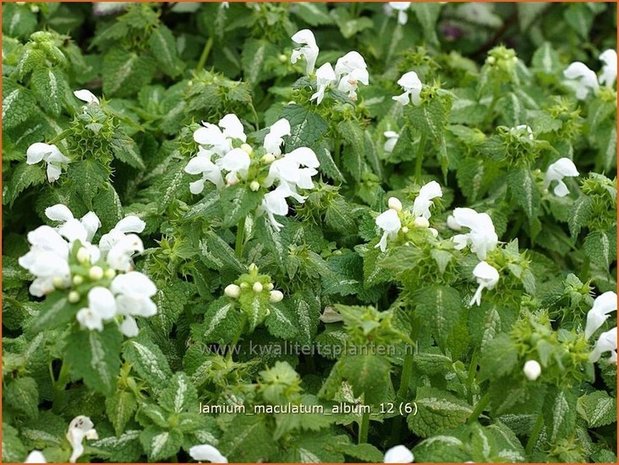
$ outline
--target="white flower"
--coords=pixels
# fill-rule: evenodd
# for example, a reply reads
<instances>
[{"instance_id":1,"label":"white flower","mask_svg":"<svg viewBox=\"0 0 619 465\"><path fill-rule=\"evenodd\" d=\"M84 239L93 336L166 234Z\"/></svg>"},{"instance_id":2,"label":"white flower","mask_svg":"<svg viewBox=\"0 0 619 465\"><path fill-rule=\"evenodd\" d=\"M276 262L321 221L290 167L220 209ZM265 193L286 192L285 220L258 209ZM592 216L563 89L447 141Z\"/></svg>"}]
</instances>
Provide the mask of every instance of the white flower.
<instances>
[{"instance_id":1,"label":"white flower","mask_svg":"<svg viewBox=\"0 0 619 465\"><path fill-rule=\"evenodd\" d=\"M412 452L406 447L402 445L398 445L391 448L385 453L384 458L384 463L412 463L414 460L414 456Z\"/></svg>"},{"instance_id":2,"label":"white flower","mask_svg":"<svg viewBox=\"0 0 619 465\"><path fill-rule=\"evenodd\" d=\"M484 261L480 261L473 270L473 273L479 285L474 295L469 304L471 307L474 303L479 306L481 302L481 294L484 289L493 289L499 281L499 273L495 268Z\"/></svg>"},{"instance_id":3,"label":"white flower","mask_svg":"<svg viewBox=\"0 0 619 465\"><path fill-rule=\"evenodd\" d=\"M287 192L286 197L291 196L301 203L306 199L297 193L297 188L306 189L310 189L314 187L312 177L318 173L319 162L313 150L306 147L300 147L272 162L269 168L269 173L265 181L267 186L272 185L274 181L278 181L280 187L283 186ZM284 193L283 190L280 195Z\"/></svg>"},{"instance_id":4,"label":"white flower","mask_svg":"<svg viewBox=\"0 0 619 465\"><path fill-rule=\"evenodd\" d=\"M535 381L541 374L542 369L540 363L535 360L528 360L524 365L523 370L523 374L524 372L526 378L531 381Z\"/></svg>"},{"instance_id":5,"label":"white flower","mask_svg":"<svg viewBox=\"0 0 619 465\"><path fill-rule=\"evenodd\" d=\"M84 447L82 443L84 439L93 440L98 439L98 435L90 418L82 415L74 418L69 425L66 437L72 448L72 453L69 462L74 464L84 451Z\"/></svg>"},{"instance_id":6,"label":"white flower","mask_svg":"<svg viewBox=\"0 0 619 465\"><path fill-rule=\"evenodd\" d=\"M392 99L403 105L407 105L410 101L413 105L418 106L421 102L420 94L423 86L416 72L411 71L404 74L396 83L401 86L404 91L401 95L392 97Z\"/></svg>"},{"instance_id":7,"label":"white flower","mask_svg":"<svg viewBox=\"0 0 619 465\"><path fill-rule=\"evenodd\" d=\"M460 250L470 245L471 251L477 255L480 260L485 260L489 251L493 250L496 246L498 242L498 238L492 220L488 214L484 213L479 213L472 209L468 208L455 208L452 216L447 219L448 226L453 229L459 230L463 227L471 229L469 233L456 235L452 239L455 243L455 248Z\"/></svg>"},{"instance_id":8,"label":"white flower","mask_svg":"<svg viewBox=\"0 0 619 465\"><path fill-rule=\"evenodd\" d=\"M316 72L316 78L317 92L311 96L310 101L316 99L316 103L319 104L321 103L324 97L326 89L338 80L337 79L334 69L330 63L324 63Z\"/></svg>"},{"instance_id":9,"label":"white flower","mask_svg":"<svg viewBox=\"0 0 619 465\"><path fill-rule=\"evenodd\" d=\"M112 320L116 314L116 302L113 294L106 288L98 286L91 289L88 294L88 307L81 308L77 313L76 317L82 328L93 330L102 331L104 322Z\"/></svg>"},{"instance_id":10,"label":"white flower","mask_svg":"<svg viewBox=\"0 0 619 465\"><path fill-rule=\"evenodd\" d=\"M191 159L185 167L184 171L189 174L202 174L202 179L194 182L190 183L190 190L192 194L198 194L202 192L204 188L204 184L207 180L211 182L219 189L224 188L224 182L220 167L211 161L211 159L215 152L200 147L197 156Z\"/></svg>"},{"instance_id":11,"label":"white flower","mask_svg":"<svg viewBox=\"0 0 619 465\"><path fill-rule=\"evenodd\" d=\"M412 212L415 217L422 217L428 219L432 216L429 209L433 204L433 198L442 197L442 190L440 185L436 181L432 181L422 186L415 200L413 205Z\"/></svg>"},{"instance_id":12,"label":"white flower","mask_svg":"<svg viewBox=\"0 0 619 465\"><path fill-rule=\"evenodd\" d=\"M290 191L287 186L282 184L272 191L265 194L261 204L261 210L265 212L269 221L275 230L279 231L284 226L275 219L275 215L280 216L286 216L289 208L286 199L290 195Z\"/></svg>"},{"instance_id":13,"label":"white flower","mask_svg":"<svg viewBox=\"0 0 619 465\"><path fill-rule=\"evenodd\" d=\"M213 463L228 463L227 458L222 455L216 447L206 444L194 446L189 449L189 455L195 460L200 462L207 461Z\"/></svg>"},{"instance_id":14,"label":"white flower","mask_svg":"<svg viewBox=\"0 0 619 465\"><path fill-rule=\"evenodd\" d=\"M530 140L534 140L534 135L532 130L530 126L526 125L517 125L516 127L512 128L512 131L522 132L526 132L527 136Z\"/></svg>"},{"instance_id":15,"label":"white flower","mask_svg":"<svg viewBox=\"0 0 619 465\"><path fill-rule=\"evenodd\" d=\"M107 263L115 270L127 272L131 269L133 265L132 258L135 253L142 253L144 249L142 241L137 235L132 233L139 233L143 231L145 227L145 222L136 216L130 215L118 222L114 228L102 236L99 244L99 248L104 255Z\"/></svg>"},{"instance_id":16,"label":"white flower","mask_svg":"<svg viewBox=\"0 0 619 465\"><path fill-rule=\"evenodd\" d=\"M99 100L93 93L86 89L80 89L82 90L77 90L73 92L74 96L80 100L85 102L88 104L99 104L100 102Z\"/></svg>"},{"instance_id":17,"label":"white flower","mask_svg":"<svg viewBox=\"0 0 619 465\"><path fill-rule=\"evenodd\" d=\"M607 49L599 56L599 60L603 62L602 73L599 79L599 83L608 87L612 87L616 81L617 75L617 52L613 49Z\"/></svg>"},{"instance_id":18,"label":"white flower","mask_svg":"<svg viewBox=\"0 0 619 465\"><path fill-rule=\"evenodd\" d=\"M232 141L236 139L246 142L246 137L242 124L236 115L232 114L227 114L219 121L218 125L207 123L202 123L204 127L198 128L193 135L195 142L211 149L220 156L222 156L233 148Z\"/></svg>"},{"instance_id":19,"label":"white flower","mask_svg":"<svg viewBox=\"0 0 619 465\"><path fill-rule=\"evenodd\" d=\"M246 178L249 167L250 167L251 161L249 154L241 148L234 148L216 162L217 166L224 170L228 171L225 178L228 185L232 185L237 183L241 180Z\"/></svg>"},{"instance_id":20,"label":"white flower","mask_svg":"<svg viewBox=\"0 0 619 465\"><path fill-rule=\"evenodd\" d=\"M335 68L335 74L339 79L338 90L347 93L352 100L356 100L357 95L356 91L360 82L368 86L369 82L369 77L366 64L362 56L357 51L352 51L337 60Z\"/></svg>"},{"instance_id":21,"label":"white flower","mask_svg":"<svg viewBox=\"0 0 619 465\"><path fill-rule=\"evenodd\" d=\"M564 71L564 77L568 79L567 84L575 90L577 99L582 100L586 99L591 92L598 93L599 87L597 75L582 62L572 62Z\"/></svg>"},{"instance_id":22,"label":"white flower","mask_svg":"<svg viewBox=\"0 0 619 465\"><path fill-rule=\"evenodd\" d=\"M122 219L107 233L102 236L99 242L100 249L104 252L111 250L114 245L120 241L129 233L140 233L144 231L146 223L138 217L134 215L129 215Z\"/></svg>"},{"instance_id":23,"label":"white flower","mask_svg":"<svg viewBox=\"0 0 619 465\"><path fill-rule=\"evenodd\" d=\"M291 135L291 129L289 121L283 118L271 125L269 132L264 139L263 145L267 153L277 156L281 155L281 146L283 143L283 137Z\"/></svg>"},{"instance_id":24,"label":"white flower","mask_svg":"<svg viewBox=\"0 0 619 465\"><path fill-rule=\"evenodd\" d=\"M224 294L228 297L235 299L239 297L240 295L241 289L238 285L234 284L229 284L224 290Z\"/></svg>"},{"instance_id":25,"label":"white flower","mask_svg":"<svg viewBox=\"0 0 619 465\"><path fill-rule=\"evenodd\" d=\"M602 333L599 337L589 358L592 363L594 363L598 361L603 353L607 352L611 352L611 357L609 358L609 362L617 364L617 326L608 331Z\"/></svg>"},{"instance_id":26,"label":"white flower","mask_svg":"<svg viewBox=\"0 0 619 465\"><path fill-rule=\"evenodd\" d=\"M395 146L399 138L399 134L397 132L393 131L385 131L383 134L386 139L383 148L386 153L392 153Z\"/></svg>"},{"instance_id":27,"label":"white flower","mask_svg":"<svg viewBox=\"0 0 619 465\"><path fill-rule=\"evenodd\" d=\"M57 229L60 235L64 237L71 243L77 239L84 244L89 243L92 239L101 225L99 218L94 212L90 212L85 215L79 220L75 219L69 208L62 204L57 204L53 206L45 209L45 214L50 220L60 222L59 226ZM94 261L98 260L97 256Z\"/></svg>"},{"instance_id":28,"label":"white flower","mask_svg":"<svg viewBox=\"0 0 619 465\"><path fill-rule=\"evenodd\" d=\"M319 51L319 49L316 43L314 35L310 29L303 29L294 34L291 39L294 42L300 46L294 49L291 56L291 61L294 65L301 56L306 60L306 74L309 75L314 71L314 68Z\"/></svg>"},{"instance_id":29,"label":"white flower","mask_svg":"<svg viewBox=\"0 0 619 465\"><path fill-rule=\"evenodd\" d=\"M556 196L561 197L565 197L569 192L567 186L563 181L563 177L575 177L579 175L578 171L572 160L568 158L562 158L548 166L545 176L544 185L547 190L552 181L558 182L553 191Z\"/></svg>"},{"instance_id":30,"label":"white flower","mask_svg":"<svg viewBox=\"0 0 619 465\"><path fill-rule=\"evenodd\" d=\"M410 8L411 2L388 2L388 6L393 10L395 10L398 12L397 19L399 24L404 25L408 22L408 17L407 10Z\"/></svg>"},{"instance_id":31,"label":"white flower","mask_svg":"<svg viewBox=\"0 0 619 465\"><path fill-rule=\"evenodd\" d=\"M47 461L41 451L37 450L33 450L26 458L24 463L47 463Z\"/></svg>"},{"instance_id":32,"label":"white flower","mask_svg":"<svg viewBox=\"0 0 619 465\"><path fill-rule=\"evenodd\" d=\"M50 183L58 180L62 171L62 167L69 163L70 159L61 153L57 146L43 143L33 143L27 150L27 158L26 163L30 165L45 161L47 165L47 176Z\"/></svg>"},{"instance_id":33,"label":"white flower","mask_svg":"<svg viewBox=\"0 0 619 465\"><path fill-rule=\"evenodd\" d=\"M612 312L617 310L617 294L611 290L602 294L595 299L593 306L587 315L585 331L585 338L587 339L599 329L609 317Z\"/></svg>"},{"instance_id":34,"label":"white flower","mask_svg":"<svg viewBox=\"0 0 619 465\"><path fill-rule=\"evenodd\" d=\"M57 287L66 287L70 285L70 270L68 262L69 250L69 244L61 237L57 231L49 226L41 226L27 234L27 238L31 246L30 251L18 259L18 263L36 277L29 289L32 296L41 297L51 292Z\"/></svg>"},{"instance_id":35,"label":"white flower","mask_svg":"<svg viewBox=\"0 0 619 465\"><path fill-rule=\"evenodd\" d=\"M396 238L398 233L401 228L401 222L399 218L398 213L396 210L390 208L386 211L380 214L375 220L378 227L384 231L379 242L375 247L379 247L382 252L385 252L387 245L387 240L390 239L392 240Z\"/></svg>"},{"instance_id":36,"label":"white flower","mask_svg":"<svg viewBox=\"0 0 619 465\"><path fill-rule=\"evenodd\" d=\"M136 271L132 271L127 273L116 276L110 286L111 292L115 295L118 314L122 315L148 317L155 315L157 311L157 307L151 298L157 293L157 289L154 283L144 274Z\"/></svg>"}]
</instances>

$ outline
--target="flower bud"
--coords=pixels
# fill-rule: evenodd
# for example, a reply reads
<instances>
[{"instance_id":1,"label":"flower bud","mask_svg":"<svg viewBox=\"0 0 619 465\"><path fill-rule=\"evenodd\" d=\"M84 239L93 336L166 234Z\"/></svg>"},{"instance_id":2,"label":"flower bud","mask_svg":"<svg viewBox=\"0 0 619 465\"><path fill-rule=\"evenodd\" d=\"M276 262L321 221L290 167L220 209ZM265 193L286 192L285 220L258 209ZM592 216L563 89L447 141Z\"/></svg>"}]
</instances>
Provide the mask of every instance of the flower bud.
<instances>
[{"instance_id":1,"label":"flower bud","mask_svg":"<svg viewBox=\"0 0 619 465\"><path fill-rule=\"evenodd\" d=\"M259 293L263 291L263 285L259 282L255 282L252 288L254 292Z\"/></svg>"},{"instance_id":2,"label":"flower bud","mask_svg":"<svg viewBox=\"0 0 619 465\"><path fill-rule=\"evenodd\" d=\"M429 226L429 222L426 218L422 217L417 217L414 222L415 226L422 228L428 228Z\"/></svg>"},{"instance_id":3,"label":"flower bud","mask_svg":"<svg viewBox=\"0 0 619 465\"><path fill-rule=\"evenodd\" d=\"M80 299L80 294L76 291L71 291L68 296L68 301L71 303L77 303Z\"/></svg>"},{"instance_id":4,"label":"flower bud","mask_svg":"<svg viewBox=\"0 0 619 465\"><path fill-rule=\"evenodd\" d=\"M541 374L542 369L539 363L535 360L528 360L523 367L523 371L527 379L531 381L535 381Z\"/></svg>"},{"instance_id":5,"label":"flower bud","mask_svg":"<svg viewBox=\"0 0 619 465\"><path fill-rule=\"evenodd\" d=\"M253 149L249 144L245 143L243 143L240 147L242 150L246 152L246 153L251 155L253 153Z\"/></svg>"},{"instance_id":6,"label":"flower bud","mask_svg":"<svg viewBox=\"0 0 619 465\"><path fill-rule=\"evenodd\" d=\"M110 268L108 268L105 272L105 277L109 279L113 279L116 275L116 271L114 269Z\"/></svg>"},{"instance_id":7,"label":"flower bud","mask_svg":"<svg viewBox=\"0 0 619 465\"><path fill-rule=\"evenodd\" d=\"M88 251L85 247L82 247L78 250L77 255L77 260L81 263L86 263L90 261L90 255Z\"/></svg>"},{"instance_id":8,"label":"flower bud","mask_svg":"<svg viewBox=\"0 0 619 465\"><path fill-rule=\"evenodd\" d=\"M260 184L259 182L254 180L254 181L251 182L249 186L251 191L255 192L259 190L260 188Z\"/></svg>"},{"instance_id":9,"label":"flower bud","mask_svg":"<svg viewBox=\"0 0 619 465\"><path fill-rule=\"evenodd\" d=\"M273 283L269 283L266 285L266 289L269 291L273 290L274 288L274 287Z\"/></svg>"},{"instance_id":10,"label":"flower bud","mask_svg":"<svg viewBox=\"0 0 619 465\"><path fill-rule=\"evenodd\" d=\"M232 284L231 284L226 287L224 291L225 295L231 298L235 299L239 297L240 295L241 289L238 285Z\"/></svg>"},{"instance_id":11,"label":"flower bud","mask_svg":"<svg viewBox=\"0 0 619 465\"><path fill-rule=\"evenodd\" d=\"M486 61L487 61L488 64L493 65L496 61L495 57L491 56L489 57L488 57Z\"/></svg>"},{"instance_id":12,"label":"flower bud","mask_svg":"<svg viewBox=\"0 0 619 465\"><path fill-rule=\"evenodd\" d=\"M283 54L280 54L278 57L278 58L281 63L285 63L289 60L288 59L287 55Z\"/></svg>"},{"instance_id":13,"label":"flower bud","mask_svg":"<svg viewBox=\"0 0 619 465\"><path fill-rule=\"evenodd\" d=\"M268 164L272 163L275 159L275 156L272 154L268 153L263 156L261 160L263 163Z\"/></svg>"},{"instance_id":14,"label":"flower bud","mask_svg":"<svg viewBox=\"0 0 619 465\"><path fill-rule=\"evenodd\" d=\"M282 292L278 290L272 290L271 292L270 290L270 294L269 298L270 302L275 303L282 301L283 297L284 297Z\"/></svg>"},{"instance_id":15,"label":"flower bud","mask_svg":"<svg viewBox=\"0 0 619 465\"><path fill-rule=\"evenodd\" d=\"M240 288L242 289L246 289L250 286L249 285L247 282L243 282L240 284Z\"/></svg>"},{"instance_id":16,"label":"flower bud","mask_svg":"<svg viewBox=\"0 0 619 465\"><path fill-rule=\"evenodd\" d=\"M428 228L428 229L430 232L435 238L438 237L438 230L437 230L434 228Z\"/></svg>"},{"instance_id":17,"label":"flower bud","mask_svg":"<svg viewBox=\"0 0 619 465\"><path fill-rule=\"evenodd\" d=\"M72 280L73 284L77 286L81 285L84 281L84 278L80 275L75 275Z\"/></svg>"},{"instance_id":18,"label":"flower bud","mask_svg":"<svg viewBox=\"0 0 619 465\"><path fill-rule=\"evenodd\" d=\"M89 276L91 280L96 281L102 279L104 275L104 272L102 268L98 266L93 266L89 271Z\"/></svg>"},{"instance_id":19,"label":"flower bud","mask_svg":"<svg viewBox=\"0 0 619 465\"><path fill-rule=\"evenodd\" d=\"M403 226L401 229L402 233L406 234L407 233L409 232L409 228L407 226Z\"/></svg>"},{"instance_id":20,"label":"flower bud","mask_svg":"<svg viewBox=\"0 0 619 465\"><path fill-rule=\"evenodd\" d=\"M52 283L55 288L62 288L64 285L64 279L61 277L57 276L52 279Z\"/></svg>"},{"instance_id":21,"label":"flower bud","mask_svg":"<svg viewBox=\"0 0 619 465\"><path fill-rule=\"evenodd\" d=\"M395 197L390 197L388 200L388 205L389 209L392 209L398 211L398 212L402 210L402 204L400 200Z\"/></svg>"},{"instance_id":22,"label":"flower bud","mask_svg":"<svg viewBox=\"0 0 619 465\"><path fill-rule=\"evenodd\" d=\"M255 263L251 263L248 268L249 271L252 272L257 272L258 270L258 268L256 264Z\"/></svg>"}]
</instances>

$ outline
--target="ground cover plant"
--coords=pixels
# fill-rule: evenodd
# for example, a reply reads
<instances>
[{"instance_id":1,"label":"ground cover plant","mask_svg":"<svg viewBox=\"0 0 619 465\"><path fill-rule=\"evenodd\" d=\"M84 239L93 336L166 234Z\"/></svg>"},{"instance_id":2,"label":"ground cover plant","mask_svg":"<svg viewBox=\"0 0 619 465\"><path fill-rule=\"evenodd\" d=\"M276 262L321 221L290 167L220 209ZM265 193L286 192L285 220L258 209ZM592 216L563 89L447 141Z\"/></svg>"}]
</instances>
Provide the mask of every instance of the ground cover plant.
<instances>
[{"instance_id":1,"label":"ground cover plant","mask_svg":"<svg viewBox=\"0 0 619 465\"><path fill-rule=\"evenodd\" d=\"M616 462L616 454L616 20L616 4L322 3L99 4L15 3L3 4L3 341L3 461L396 462Z\"/></svg>"}]
</instances>

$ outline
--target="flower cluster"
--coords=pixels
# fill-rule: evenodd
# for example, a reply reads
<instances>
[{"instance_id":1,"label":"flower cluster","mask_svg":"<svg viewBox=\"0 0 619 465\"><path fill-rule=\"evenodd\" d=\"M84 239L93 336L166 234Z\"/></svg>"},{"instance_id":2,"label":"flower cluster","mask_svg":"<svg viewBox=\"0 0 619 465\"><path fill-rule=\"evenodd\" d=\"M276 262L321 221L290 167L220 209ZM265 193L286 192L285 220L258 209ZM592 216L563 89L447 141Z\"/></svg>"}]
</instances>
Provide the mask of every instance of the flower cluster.
<instances>
[{"instance_id":1,"label":"flower cluster","mask_svg":"<svg viewBox=\"0 0 619 465\"><path fill-rule=\"evenodd\" d=\"M218 125L207 123L195 131L193 136L199 147L197 155L189 161L185 168L186 174L201 175L201 179L190 183L190 191L194 194L200 194L204 189L207 180L220 189L240 183L246 184L250 190L256 192L261 190L265 192L259 211L265 213L273 227L279 230L282 226L274 216L286 216L288 212L287 198L292 197L302 204L306 198L299 193L299 189L312 189L314 185L312 179L318 172L319 162L314 152L306 147L300 147L286 154L282 154L283 138L291 134L290 123L284 118L278 120L270 127L261 147L255 148L248 144L242 123L235 114L228 114L219 121Z\"/></svg>"},{"instance_id":2,"label":"flower cluster","mask_svg":"<svg viewBox=\"0 0 619 465\"><path fill-rule=\"evenodd\" d=\"M81 327L102 332L105 321L117 321L121 332L129 337L137 335L138 330L135 316L149 317L156 314L157 308L151 299L157 290L153 282L142 273L133 271L133 256L144 251L142 240L135 234L144 231L145 223L136 216L126 216L110 231L102 236L98 245L91 243L101 224L95 212L89 212L80 219L75 218L69 208L61 203L45 209L45 215L51 220L59 224L55 227L44 225L27 234L31 246L28 253L19 258L19 264L30 272L35 278L30 287L30 293L39 298L58 290L69 291L67 299L72 304L84 303L75 316Z\"/></svg>"},{"instance_id":3,"label":"flower cluster","mask_svg":"<svg viewBox=\"0 0 619 465\"><path fill-rule=\"evenodd\" d=\"M369 76L366 63L362 56L356 51L351 51L338 59L334 68L328 61L316 70L317 91L311 96L310 100L316 100L317 104L321 103L328 88L335 85L338 90L347 94L352 101L357 99L357 91L359 83L369 85ZM314 35L309 29L303 29L294 34L291 39L300 46L293 50L290 61L295 64L302 56L306 62L306 75L312 75L319 51Z\"/></svg>"},{"instance_id":4,"label":"flower cluster","mask_svg":"<svg viewBox=\"0 0 619 465\"><path fill-rule=\"evenodd\" d=\"M600 91L600 85L608 87L613 87L617 77L617 52L611 48L600 53L599 60L603 62L601 74L598 78L596 73L583 63L578 61L571 63L564 71L563 75L567 79L566 84L575 91L577 99L582 100L586 99L591 93L596 94Z\"/></svg>"},{"instance_id":5,"label":"flower cluster","mask_svg":"<svg viewBox=\"0 0 619 465\"><path fill-rule=\"evenodd\" d=\"M395 240L400 232L406 234L413 228L419 228L426 229L435 237L439 234L435 228L430 228L428 219L431 217L430 208L433 204L433 200L438 197L442 197L442 190L439 184L435 181L431 181L421 188L416 198L410 211L403 211L403 207L401 201L394 197L389 198L388 203L389 209L379 215L376 219L376 224L383 232L380 240L375 247L380 248L382 252L386 251L388 240Z\"/></svg>"},{"instance_id":6,"label":"flower cluster","mask_svg":"<svg viewBox=\"0 0 619 465\"><path fill-rule=\"evenodd\" d=\"M473 270L473 274L479 285L469 305L480 305L481 301L481 294L484 289L491 289L495 287L499 279L499 273L494 267L485 261L489 252L496 248L498 243L498 239L491 217L486 213L479 213L472 209L468 208L456 208L447 220L447 225L452 229L459 231L463 228L469 229L469 233L459 234L452 237L456 249L461 250L468 246L472 252L476 254L480 261Z\"/></svg>"},{"instance_id":7,"label":"flower cluster","mask_svg":"<svg viewBox=\"0 0 619 465\"><path fill-rule=\"evenodd\" d=\"M602 294L595 299L593 306L587 315L585 331L585 338L588 339L599 329L609 317L611 313L617 311L617 293L610 291ZM617 326L608 331L601 333L590 356L590 360L594 362L598 361L604 352L610 352L611 354L609 361L613 363L617 363Z\"/></svg>"},{"instance_id":8,"label":"flower cluster","mask_svg":"<svg viewBox=\"0 0 619 465\"><path fill-rule=\"evenodd\" d=\"M403 75L396 83L401 86L404 92L400 95L391 98L402 105L407 105L409 102L416 106L420 105L421 101L421 97L420 96L423 85L416 72L410 71Z\"/></svg>"}]
</instances>

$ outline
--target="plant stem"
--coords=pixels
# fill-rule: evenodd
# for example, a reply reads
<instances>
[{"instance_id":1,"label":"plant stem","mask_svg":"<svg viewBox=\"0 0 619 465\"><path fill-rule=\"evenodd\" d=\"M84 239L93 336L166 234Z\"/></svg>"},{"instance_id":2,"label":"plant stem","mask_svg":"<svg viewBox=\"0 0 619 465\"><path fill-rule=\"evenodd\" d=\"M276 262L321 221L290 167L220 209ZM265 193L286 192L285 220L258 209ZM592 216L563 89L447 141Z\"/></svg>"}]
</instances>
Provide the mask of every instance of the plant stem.
<instances>
[{"instance_id":1,"label":"plant stem","mask_svg":"<svg viewBox=\"0 0 619 465\"><path fill-rule=\"evenodd\" d=\"M538 438L543 426L543 417L541 413L537 417L536 422L534 426L528 441L526 445L525 451L528 457L530 455L537 442Z\"/></svg>"},{"instance_id":2,"label":"plant stem","mask_svg":"<svg viewBox=\"0 0 619 465\"><path fill-rule=\"evenodd\" d=\"M408 390L410 382L413 366L414 357L412 352L408 353L404 356L403 366L401 375L399 388L397 394L398 399L405 400Z\"/></svg>"},{"instance_id":3,"label":"plant stem","mask_svg":"<svg viewBox=\"0 0 619 465\"><path fill-rule=\"evenodd\" d=\"M425 135L422 135L419 142L418 150L415 167L415 180L417 184L421 184L422 166L424 154L426 140Z\"/></svg>"},{"instance_id":4,"label":"plant stem","mask_svg":"<svg viewBox=\"0 0 619 465\"><path fill-rule=\"evenodd\" d=\"M475 406L472 413L469 418L467 422L469 424L474 423L479 417L489 402L490 398L489 393L485 393Z\"/></svg>"},{"instance_id":5,"label":"plant stem","mask_svg":"<svg viewBox=\"0 0 619 465\"><path fill-rule=\"evenodd\" d=\"M369 430L370 414L369 412L364 412L362 418L359 428L358 443L360 444L367 443Z\"/></svg>"},{"instance_id":6,"label":"plant stem","mask_svg":"<svg viewBox=\"0 0 619 465\"><path fill-rule=\"evenodd\" d=\"M212 36L208 38L207 42L206 42L201 55L199 59L198 63L195 69L198 71L204 68L205 65L213 45L213 40Z\"/></svg>"},{"instance_id":7,"label":"plant stem","mask_svg":"<svg viewBox=\"0 0 619 465\"><path fill-rule=\"evenodd\" d=\"M245 223L246 217L243 217L239 222L237 228L236 235L235 248L235 252L238 257L242 257L244 243L245 239Z\"/></svg>"}]
</instances>

